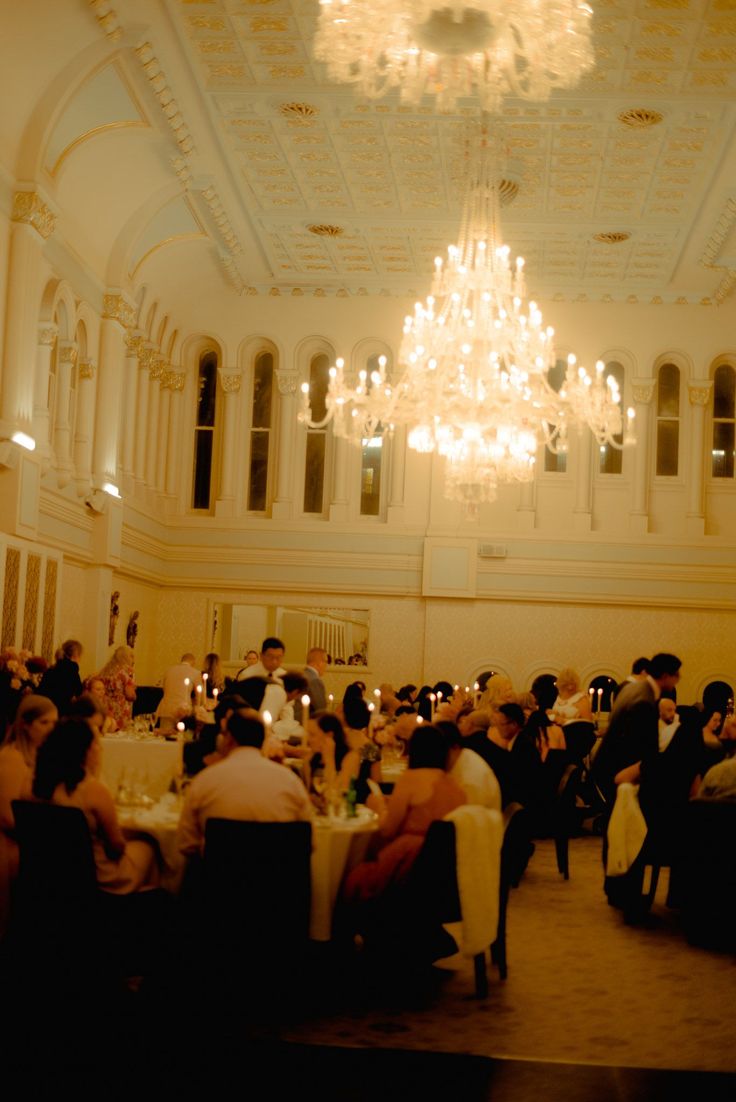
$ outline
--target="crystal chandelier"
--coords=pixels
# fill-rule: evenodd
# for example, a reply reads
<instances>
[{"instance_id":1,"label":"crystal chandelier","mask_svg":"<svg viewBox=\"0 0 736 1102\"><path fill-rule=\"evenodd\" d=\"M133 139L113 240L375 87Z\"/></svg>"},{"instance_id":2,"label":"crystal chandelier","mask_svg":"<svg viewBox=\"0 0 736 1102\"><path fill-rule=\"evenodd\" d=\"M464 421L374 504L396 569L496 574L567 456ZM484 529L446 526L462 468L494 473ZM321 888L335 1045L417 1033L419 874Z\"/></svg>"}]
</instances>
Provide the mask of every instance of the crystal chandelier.
<instances>
[{"instance_id":1,"label":"crystal chandelier","mask_svg":"<svg viewBox=\"0 0 736 1102\"><path fill-rule=\"evenodd\" d=\"M364 95L374 99L399 86L402 102L417 105L425 94L436 95L439 109L452 111L459 98L477 95L482 110L496 112L504 95L539 101L548 99L553 88L573 88L594 62L590 38L591 8L581 0L320 0L320 12L314 47L315 56L326 64L330 79L356 84Z\"/></svg>"},{"instance_id":2,"label":"crystal chandelier","mask_svg":"<svg viewBox=\"0 0 736 1102\"><path fill-rule=\"evenodd\" d=\"M498 482L531 481L538 448L543 444L556 454L566 452L569 425L589 426L598 444L618 449L633 441L630 410L625 438L618 385L612 375L604 379L604 364L599 362L592 377L569 355L564 383L556 391L548 375L556 363L552 328L544 326L541 312L534 302L527 303L523 259L510 264L508 247L500 242L497 177L484 135L472 165L458 244L449 247L447 264L437 257L431 295L405 321L396 383L390 379L383 356L377 370L349 380L342 359L330 369L323 421L313 422L307 383L302 386L301 422L320 428L332 421L335 434L358 444L382 428L407 427L407 445L418 452L436 452L445 457L445 496L462 502L472 516L480 504L494 501Z\"/></svg>"}]
</instances>

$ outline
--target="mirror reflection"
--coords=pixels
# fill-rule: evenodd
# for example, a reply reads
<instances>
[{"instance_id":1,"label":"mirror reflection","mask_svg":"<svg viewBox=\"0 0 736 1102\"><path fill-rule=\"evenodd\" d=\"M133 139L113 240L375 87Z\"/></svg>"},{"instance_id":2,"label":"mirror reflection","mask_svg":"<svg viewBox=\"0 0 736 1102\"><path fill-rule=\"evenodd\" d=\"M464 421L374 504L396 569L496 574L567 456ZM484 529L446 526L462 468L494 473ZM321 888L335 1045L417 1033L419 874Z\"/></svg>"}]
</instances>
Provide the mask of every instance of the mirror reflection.
<instances>
[{"instance_id":1,"label":"mirror reflection","mask_svg":"<svg viewBox=\"0 0 736 1102\"><path fill-rule=\"evenodd\" d=\"M243 664L247 652L251 650L259 651L263 638L275 635L285 643L285 665L302 665L310 647L323 647L327 652L330 666L368 666L369 610L296 606L231 604L222 602L213 604L211 628L211 650L219 654L223 662Z\"/></svg>"}]
</instances>

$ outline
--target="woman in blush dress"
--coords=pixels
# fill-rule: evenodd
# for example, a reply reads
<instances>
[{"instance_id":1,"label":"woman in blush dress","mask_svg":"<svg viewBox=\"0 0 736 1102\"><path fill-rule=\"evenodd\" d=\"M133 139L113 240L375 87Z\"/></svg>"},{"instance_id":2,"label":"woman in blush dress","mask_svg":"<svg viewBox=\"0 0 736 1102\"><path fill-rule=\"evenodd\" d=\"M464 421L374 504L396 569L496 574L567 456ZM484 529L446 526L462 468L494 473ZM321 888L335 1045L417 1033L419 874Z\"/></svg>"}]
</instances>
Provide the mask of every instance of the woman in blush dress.
<instances>
[{"instance_id":1,"label":"woman in blush dress","mask_svg":"<svg viewBox=\"0 0 736 1102\"><path fill-rule=\"evenodd\" d=\"M101 889L112 894L127 894L156 887L159 879L154 850L148 842L141 840L126 841L119 825L112 795L97 777L100 763L100 742L89 723L82 720L66 720L58 724L44 742L37 756L32 792L36 798L61 806L78 808L85 814L91 834L98 884Z\"/></svg>"},{"instance_id":2,"label":"woman in blush dress","mask_svg":"<svg viewBox=\"0 0 736 1102\"><path fill-rule=\"evenodd\" d=\"M103 683L110 714L114 720L118 730L124 729L132 720L132 705L136 697L136 692L133 669L134 661L134 650L124 645L117 648L108 662L97 675L96 679Z\"/></svg>"},{"instance_id":3,"label":"woman in blush dress","mask_svg":"<svg viewBox=\"0 0 736 1102\"><path fill-rule=\"evenodd\" d=\"M18 868L18 848L13 836L14 820L11 801L30 798L33 773L38 749L58 720L58 712L55 705L49 698L38 695L26 695L19 704L15 720L0 748L0 938L4 932L9 912L10 888Z\"/></svg>"}]
</instances>

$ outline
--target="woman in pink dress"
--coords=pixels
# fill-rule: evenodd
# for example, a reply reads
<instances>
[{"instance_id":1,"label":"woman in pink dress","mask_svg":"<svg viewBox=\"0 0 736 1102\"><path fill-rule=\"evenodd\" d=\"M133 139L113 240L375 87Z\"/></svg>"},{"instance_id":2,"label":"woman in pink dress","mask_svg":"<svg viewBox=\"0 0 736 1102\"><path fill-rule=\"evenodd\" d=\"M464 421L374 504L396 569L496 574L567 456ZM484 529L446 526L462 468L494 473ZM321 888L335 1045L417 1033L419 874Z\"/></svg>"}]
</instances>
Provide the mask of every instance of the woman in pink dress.
<instances>
[{"instance_id":1,"label":"woman in pink dress","mask_svg":"<svg viewBox=\"0 0 736 1102\"><path fill-rule=\"evenodd\" d=\"M133 669L134 661L134 651L129 647L124 645L117 648L108 662L96 676L95 680L102 682L110 714L114 721L118 730L124 729L132 721L132 704L136 697L136 692Z\"/></svg>"}]
</instances>

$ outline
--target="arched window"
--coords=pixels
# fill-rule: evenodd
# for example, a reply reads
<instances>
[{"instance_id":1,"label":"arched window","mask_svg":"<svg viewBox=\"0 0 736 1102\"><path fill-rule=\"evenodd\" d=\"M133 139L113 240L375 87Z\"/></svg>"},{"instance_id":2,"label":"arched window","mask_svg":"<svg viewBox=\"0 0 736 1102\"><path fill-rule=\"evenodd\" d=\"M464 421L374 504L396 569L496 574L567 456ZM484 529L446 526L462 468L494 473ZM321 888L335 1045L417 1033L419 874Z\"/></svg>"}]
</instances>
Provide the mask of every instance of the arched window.
<instances>
[{"instance_id":1,"label":"arched window","mask_svg":"<svg viewBox=\"0 0 736 1102\"><path fill-rule=\"evenodd\" d=\"M544 454L544 472L549 473L565 473L567 469L567 452L557 454L545 445ZM558 359L555 364L548 372L548 381L555 392L559 392L565 380L567 363L565 359Z\"/></svg>"},{"instance_id":2,"label":"arched window","mask_svg":"<svg viewBox=\"0 0 736 1102\"><path fill-rule=\"evenodd\" d=\"M248 485L248 510L254 512L265 512L267 505L269 459L272 429L273 391L274 367L273 354L269 351L262 351L255 356L253 379L253 391L251 412L250 451L250 463Z\"/></svg>"},{"instance_id":3,"label":"arched window","mask_svg":"<svg viewBox=\"0 0 736 1102\"><path fill-rule=\"evenodd\" d=\"M724 364L717 368L714 374L713 409L712 478L734 478L734 458L736 439L736 372L732 366Z\"/></svg>"},{"instance_id":4,"label":"arched window","mask_svg":"<svg viewBox=\"0 0 736 1102\"><path fill-rule=\"evenodd\" d=\"M362 438L361 450L360 516L376 516L380 514L383 459L384 455L384 427L379 424L370 438ZM374 354L366 361L367 385L370 390L372 373L379 370L379 354Z\"/></svg>"},{"instance_id":5,"label":"arched window","mask_svg":"<svg viewBox=\"0 0 736 1102\"><path fill-rule=\"evenodd\" d=\"M317 429L307 428L303 512L309 514L324 514L324 491L327 436L326 428ZM325 353L317 353L311 357L309 368L309 393L313 422L321 422L326 414L326 398L329 380L329 356Z\"/></svg>"},{"instance_id":6,"label":"arched window","mask_svg":"<svg viewBox=\"0 0 736 1102\"><path fill-rule=\"evenodd\" d=\"M589 694L592 689L591 702L591 707L594 714L601 712L610 712L612 706L613 696L617 686L616 682L612 677L605 675L598 675L591 680L588 688Z\"/></svg>"},{"instance_id":7,"label":"arched window","mask_svg":"<svg viewBox=\"0 0 736 1102\"><path fill-rule=\"evenodd\" d=\"M213 352L207 352L201 356L199 365L195 433L192 509L209 510L211 506L213 473L214 435L216 419L217 373L217 355Z\"/></svg>"},{"instance_id":8,"label":"arched window","mask_svg":"<svg viewBox=\"0 0 736 1102\"><path fill-rule=\"evenodd\" d=\"M607 444L601 444L599 448L599 474L621 474L623 454L621 448L623 441L623 433L619 433L613 437L617 447ZM623 414L624 368L622 364L617 361L611 361L605 365L605 378L611 376L617 381L619 392L619 406Z\"/></svg>"},{"instance_id":9,"label":"arched window","mask_svg":"<svg viewBox=\"0 0 736 1102\"><path fill-rule=\"evenodd\" d=\"M732 685L724 681L716 680L708 684L703 692L703 702L704 708L719 711L723 717L733 711L734 701L734 689Z\"/></svg>"},{"instance_id":10,"label":"arched window","mask_svg":"<svg viewBox=\"0 0 736 1102\"><path fill-rule=\"evenodd\" d=\"M657 376L656 466L656 476L677 477L679 466L680 397L680 370L675 364L665 363L660 366Z\"/></svg>"}]
</instances>

